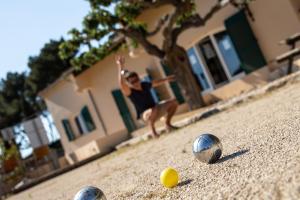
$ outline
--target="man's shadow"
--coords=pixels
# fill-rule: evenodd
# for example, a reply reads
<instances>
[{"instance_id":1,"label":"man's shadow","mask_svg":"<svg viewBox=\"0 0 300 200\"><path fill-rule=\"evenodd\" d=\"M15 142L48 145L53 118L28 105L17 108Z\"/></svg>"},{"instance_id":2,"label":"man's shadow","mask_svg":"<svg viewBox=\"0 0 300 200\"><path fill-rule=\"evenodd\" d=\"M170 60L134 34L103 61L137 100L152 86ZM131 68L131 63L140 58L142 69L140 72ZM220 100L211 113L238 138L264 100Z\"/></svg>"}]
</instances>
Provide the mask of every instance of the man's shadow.
<instances>
[{"instance_id":1,"label":"man's shadow","mask_svg":"<svg viewBox=\"0 0 300 200\"><path fill-rule=\"evenodd\" d=\"M247 149L245 150L241 150L236 152L229 155L224 156L215 162L216 163L222 163L229 160L233 159L242 155L248 152L249 150Z\"/></svg>"}]
</instances>

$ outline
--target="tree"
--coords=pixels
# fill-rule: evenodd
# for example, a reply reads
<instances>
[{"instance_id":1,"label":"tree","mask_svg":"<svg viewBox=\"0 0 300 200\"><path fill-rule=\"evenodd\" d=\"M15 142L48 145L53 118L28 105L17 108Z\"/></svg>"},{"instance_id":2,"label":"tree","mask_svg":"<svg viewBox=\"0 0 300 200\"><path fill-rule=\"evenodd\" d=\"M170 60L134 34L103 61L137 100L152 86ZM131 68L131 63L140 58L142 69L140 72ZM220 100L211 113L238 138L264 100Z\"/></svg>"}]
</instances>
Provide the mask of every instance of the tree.
<instances>
[{"instance_id":1,"label":"tree","mask_svg":"<svg viewBox=\"0 0 300 200\"><path fill-rule=\"evenodd\" d=\"M39 114L46 110L46 107L42 99L38 96L38 92L42 90L52 83L66 70L71 67L70 66L67 61L61 59L58 54L60 44L65 41L62 39L58 41L52 40L44 45L39 55L31 57L29 59L28 65L30 69L30 74L22 73L8 73L5 79L0 80L0 129L10 126L15 125L23 120Z\"/></svg>"},{"instance_id":2,"label":"tree","mask_svg":"<svg viewBox=\"0 0 300 200\"><path fill-rule=\"evenodd\" d=\"M44 46L41 50L39 55L35 56L29 57L28 66L30 69L30 73L26 81L26 82L35 94L36 96L37 93L45 88L50 84L54 82L60 75L70 67L68 60L62 60L59 56L59 45L65 41L61 39L58 41L52 40L44 45Z\"/></svg>"},{"instance_id":3,"label":"tree","mask_svg":"<svg viewBox=\"0 0 300 200\"><path fill-rule=\"evenodd\" d=\"M59 53L59 46L65 41L62 39L58 40L51 40L47 43L43 47L38 55L29 57L28 66L30 68L30 72L26 80L26 84L29 89L26 96L32 96L35 101L32 105L37 113L39 113L46 110L46 106L43 100L38 95L39 92L44 89L51 84L61 76L63 72L64 72L71 67L69 63L69 59L64 60L60 58Z\"/></svg>"},{"instance_id":4,"label":"tree","mask_svg":"<svg viewBox=\"0 0 300 200\"><path fill-rule=\"evenodd\" d=\"M71 60L71 64L76 68L86 67L94 64L116 49L120 47L120 43L125 43L126 39L130 38L133 44L137 43L143 46L147 53L157 57L167 66L171 68L177 79L180 88L186 101L191 109L199 108L204 104L200 93L200 89L193 76L189 60L184 48L177 44L178 37L186 30L191 28L204 26L208 20L226 4L221 0L216 0L216 4L203 16L196 12L196 1L192 0L122 0L88 0L91 7L90 13L83 19L83 30L73 29L69 32L73 38L62 44L60 54L63 58L68 57L76 51L80 52ZM155 29L151 31L148 30L146 23L138 21L137 18L143 11L159 7L169 5L173 6L174 10L172 14L164 16L159 20ZM250 0L225 0L237 8L249 11L247 4ZM150 42L148 38L161 32L164 38L161 47ZM108 7L114 7L114 12L109 11ZM110 38L104 42L103 38ZM83 47L88 50L82 51Z\"/></svg>"},{"instance_id":5,"label":"tree","mask_svg":"<svg viewBox=\"0 0 300 200\"><path fill-rule=\"evenodd\" d=\"M7 74L6 79L2 79L0 85L1 85L0 96L0 129L5 127L14 125L16 123L20 122L22 119L35 113L35 111L32 105L34 101L34 97L25 83L26 81L26 73L11 73L11 72Z\"/></svg>"}]
</instances>

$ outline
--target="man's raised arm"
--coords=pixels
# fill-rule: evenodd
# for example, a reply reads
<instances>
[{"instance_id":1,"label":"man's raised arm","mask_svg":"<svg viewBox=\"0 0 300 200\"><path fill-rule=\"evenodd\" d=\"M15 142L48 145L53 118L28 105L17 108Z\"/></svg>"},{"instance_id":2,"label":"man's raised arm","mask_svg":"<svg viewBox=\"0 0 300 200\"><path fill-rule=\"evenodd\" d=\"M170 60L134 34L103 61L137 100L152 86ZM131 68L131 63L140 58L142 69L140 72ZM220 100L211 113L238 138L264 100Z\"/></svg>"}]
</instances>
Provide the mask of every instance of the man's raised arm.
<instances>
[{"instance_id":1,"label":"man's raised arm","mask_svg":"<svg viewBox=\"0 0 300 200\"><path fill-rule=\"evenodd\" d=\"M126 96L129 96L131 94L131 90L129 86L128 86L124 77L123 76L125 72L125 58L122 56L117 55L115 59L119 69L118 72L119 81L119 85L123 94Z\"/></svg>"}]
</instances>

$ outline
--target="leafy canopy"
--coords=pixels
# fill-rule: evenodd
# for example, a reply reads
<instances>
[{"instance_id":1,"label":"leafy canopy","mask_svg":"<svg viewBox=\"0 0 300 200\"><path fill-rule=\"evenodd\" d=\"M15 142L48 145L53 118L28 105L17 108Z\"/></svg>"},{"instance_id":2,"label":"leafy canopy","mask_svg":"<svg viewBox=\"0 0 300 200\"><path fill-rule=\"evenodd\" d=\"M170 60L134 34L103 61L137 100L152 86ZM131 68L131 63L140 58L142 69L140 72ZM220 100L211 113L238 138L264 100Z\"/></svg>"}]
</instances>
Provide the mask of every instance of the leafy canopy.
<instances>
[{"instance_id":1,"label":"leafy canopy","mask_svg":"<svg viewBox=\"0 0 300 200\"><path fill-rule=\"evenodd\" d=\"M52 83L66 70L71 67L67 61L61 59L58 54L60 44L65 41L61 39L57 41L52 40L44 45L39 54L39 55L30 57L28 63L30 70L29 74L24 72L22 73L8 73L5 79L0 80L0 129L20 123L23 120L44 111L46 107L42 99L38 96L38 92L42 90Z\"/></svg>"},{"instance_id":2,"label":"leafy canopy","mask_svg":"<svg viewBox=\"0 0 300 200\"><path fill-rule=\"evenodd\" d=\"M74 28L69 31L71 38L60 46L60 56L64 59L68 58L72 55L76 55L71 60L71 65L77 69L84 67L88 67L94 64L122 46L141 44L148 53L162 59L171 52L175 45L180 34L189 28L202 26L217 12L225 5L229 3L240 9L248 9L247 4L252 0L214 0L216 4L203 15L197 14L195 3L201 1L189 0L87 0L90 5L90 10L83 20L83 29L79 30ZM160 7L166 5L170 5L175 8L173 14L162 16L157 22L157 27L153 30L148 30L146 23L138 20L138 16L148 9L152 9ZM161 48L150 42L147 38L160 32L162 28L164 40ZM127 42L129 37L131 44Z\"/></svg>"}]
</instances>

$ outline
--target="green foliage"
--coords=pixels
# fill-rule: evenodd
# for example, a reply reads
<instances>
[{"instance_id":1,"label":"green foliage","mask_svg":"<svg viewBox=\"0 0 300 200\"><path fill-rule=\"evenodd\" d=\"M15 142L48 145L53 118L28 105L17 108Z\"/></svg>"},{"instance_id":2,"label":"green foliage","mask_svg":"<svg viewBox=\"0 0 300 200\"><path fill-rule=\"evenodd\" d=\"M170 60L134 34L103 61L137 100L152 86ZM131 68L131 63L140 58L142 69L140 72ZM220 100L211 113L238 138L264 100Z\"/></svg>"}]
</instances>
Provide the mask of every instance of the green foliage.
<instances>
[{"instance_id":1,"label":"green foliage","mask_svg":"<svg viewBox=\"0 0 300 200\"><path fill-rule=\"evenodd\" d=\"M26 86L26 74L24 73L18 74L20 73L8 73L6 79L1 79L0 101L0 117L1 115L0 124L0 128L4 128L4 127L12 125L22 120L24 117L32 115L35 111L32 105L35 100L33 93L29 89L27 84Z\"/></svg>"},{"instance_id":2,"label":"green foliage","mask_svg":"<svg viewBox=\"0 0 300 200\"><path fill-rule=\"evenodd\" d=\"M145 41L148 36L153 34L147 34L150 33L158 33L159 31L152 32L148 30L145 22L138 21L138 16L147 9L151 9L166 5L171 5L175 7L175 11L170 18L169 24L172 29L171 31L167 31L167 37L164 31L164 37L171 38L173 44L177 42L178 35L182 33L186 27L190 28L192 24L200 24L199 26L204 23L194 22L202 17L194 17L197 16L195 0L167 1L129 0L87 0L90 4L91 10L83 20L83 29L80 31L76 29L73 29L69 32L71 39L61 44L59 56L63 59L67 59L71 56L74 56L70 62L72 66L79 70L83 67L88 67L94 64L112 52L107 46L107 44L113 44L119 36L123 36L132 41L132 47L137 46L137 42L140 42L145 47L147 52L152 52L152 54L162 58L165 52L169 53L173 51L165 50L157 51L158 48L154 49L155 44L150 44ZM230 2L239 6L242 4L248 3L253 0L231 0ZM176 38L169 37L173 29L183 27L179 32L175 34ZM217 8L221 0L215 2ZM160 45L166 47L171 47L175 45ZM188 22L186 26L183 26L184 22ZM116 45L120 47L125 45ZM175 20L171 18L175 16ZM113 35L114 37L109 37Z\"/></svg>"},{"instance_id":3,"label":"green foliage","mask_svg":"<svg viewBox=\"0 0 300 200\"><path fill-rule=\"evenodd\" d=\"M24 73L8 73L5 79L0 80L0 129L14 125L29 117L46 109L46 107L42 99L38 96L38 92L42 90L52 83L66 70L70 67L68 60L62 60L58 54L60 44L64 42L62 39L58 41L52 40L42 48L40 54L29 58L28 65L30 72L29 74Z\"/></svg>"},{"instance_id":4,"label":"green foliage","mask_svg":"<svg viewBox=\"0 0 300 200\"><path fill-rule=\"evenodd\" d=\"M19 153L17 146L13 144L9 147L11 148L6 149L4 145L2 143L1 147L2 145L1 149L2 148L1 150L3 151L2 155L0 157L1 161L9 160L10 158L14 157L18 157Z\"/></svg>"},{"instance_id":5,"label":"green foliage","mask_svg":"<svg viewBox=\"0 0 300 200\"><path fill-rule=\"evenodd\" d=\"M130 23L134 22L136 17L141 13L142 8L142 4L140 3L129 3L125 1L118 4L115 9L115 13L117 18L120 19L124 20L125 22Z\"/></svg>"},{"instance_id":6,"label":"green foliage","mask_svg":"<svg viewBox=\"0 0 300 200\"><path fill-rule=\"evenodd\" d=\"M75 55L73 59L70 62L74 68L80 70L85 67L90 66L102 59L122 45L114 45L115 37L110 37L118 34L116 30L121 27L126 26L145 35L147 27L144 23L136 21L135 18L141 13L142 3L130 3L129 1L105 0L89 0L91 10L83 20L83 30L71 29L69 32L71 39L61 44L59 54L62 59L67 59L71 56ZM133 48L137 46L137 41L133 39L132 44ZM83 48L87 51L82 51Z\"/></svg>"},{"instance_id":7,"label":"green foliage","mask_svg":"<svg viewBox=\"0 0 300 200\"><path fill-rule=\"evenodd\" d=\"M48 85L52 83L66 70L70 67L69 62L68 64L68 59L64 61L58 56L59 50L59 45L65 41L62 39L58 41L51 40L48 44L47 42L41 50L39 55L30 57L28 62L28 66L30 69L30 73L26 81L26 82L35 95L40 91L47 87Z\"/></svg>"},{"instance_id":8,"label":"green foliage","mask_svg":"<svg viewBox=\"0 0 300 200\"><path fill-rule=\"evenodd\" d=\"M184 10L188 10L188 12L185 12L181 15L179 15L176 21L176 24L179 26L184 22L190 18L192 16L196 14L196 6L194 2L191 2L189 6L190 7Z\"/></svg>"},{"instance_id":9,"label":"green foliage","mask_svg":"<svg viewBox=\"0 0 300 200\"><path fill-rule=\"evenodd\" d=\"M99 7L99 6L103 6L107 7L113 3L115 3L121 0L86 0L89 1L90 4L93 9L95 9Z\"/></svg>"}]
</instances>

